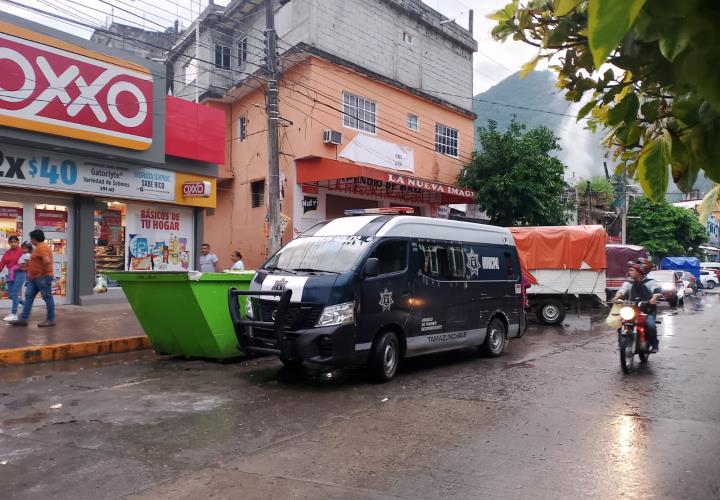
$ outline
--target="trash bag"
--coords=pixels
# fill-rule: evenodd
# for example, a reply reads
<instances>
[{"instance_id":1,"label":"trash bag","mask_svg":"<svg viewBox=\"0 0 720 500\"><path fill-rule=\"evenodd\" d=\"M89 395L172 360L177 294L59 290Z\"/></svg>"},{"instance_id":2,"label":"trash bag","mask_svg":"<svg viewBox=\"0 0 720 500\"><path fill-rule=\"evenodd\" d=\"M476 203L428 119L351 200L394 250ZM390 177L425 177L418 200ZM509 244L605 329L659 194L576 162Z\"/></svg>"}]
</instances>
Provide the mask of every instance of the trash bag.
<instances>
[{"instance_id":1,"label":"trash bag","mask_svg":"<svg viewBox=\"0 0 720 500\"><path fill-rule=\"evenodd\" d=\"M620 315L620 311L623 306L622 304L613 304L609 314L606 319L606 324L614 329L620 328L622 325L622 319Z\"/></svg>"},{"instance_id":2,"label":"trash bag","mask_svg":"<svg viewBox=\"0 0 720 500\"><path fill-rule=\"evenodd\" d=\"M107 291L107 280L104 276L100 275L96 277L96 284L93 290L97 293L106 293Z\"/></svg>"}]
</instances>

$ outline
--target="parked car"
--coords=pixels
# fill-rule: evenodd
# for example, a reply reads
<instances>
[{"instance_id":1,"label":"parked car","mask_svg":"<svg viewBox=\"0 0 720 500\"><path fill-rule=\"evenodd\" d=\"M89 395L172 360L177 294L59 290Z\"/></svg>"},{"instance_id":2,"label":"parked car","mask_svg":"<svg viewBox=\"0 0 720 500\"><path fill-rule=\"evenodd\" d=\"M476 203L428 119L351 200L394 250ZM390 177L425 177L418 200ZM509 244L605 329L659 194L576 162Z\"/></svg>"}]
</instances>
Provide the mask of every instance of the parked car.
<instances>
[{"instance_id":1,"label":"parked car","mask_svg":"<svg viewBox=\"0 0 720 500\"><path fill-rule=\"evenodd\" d=\"M685 286L678 272L670 270L656 270L648 273L648 278L654 280L660 284L664 300L672 307L680 306L684 306Z\"/></svg>"},{"instance_id":2,"label":"parked car","mask_svg":"<svg viewBox=\"0 0 720 500\"><path fill-rule=\"evenodd\" d=\"M709 271L715 273L716 277L718 278L717 283L720 284L720 262L702 262L700 264L701 270L705 271Z\"/></svg>"},{"instance_id":3,"label":"parked car","mask_svg":"<svg viewBox=\"0 0 720 500\"><path fill-rule=\"evenodd\" d=\"M718 286L719 281L717 275L713 271L707 270L700 270L700 280L703 287L709 289L713 289Z\"/></svg>"}]
</instances>

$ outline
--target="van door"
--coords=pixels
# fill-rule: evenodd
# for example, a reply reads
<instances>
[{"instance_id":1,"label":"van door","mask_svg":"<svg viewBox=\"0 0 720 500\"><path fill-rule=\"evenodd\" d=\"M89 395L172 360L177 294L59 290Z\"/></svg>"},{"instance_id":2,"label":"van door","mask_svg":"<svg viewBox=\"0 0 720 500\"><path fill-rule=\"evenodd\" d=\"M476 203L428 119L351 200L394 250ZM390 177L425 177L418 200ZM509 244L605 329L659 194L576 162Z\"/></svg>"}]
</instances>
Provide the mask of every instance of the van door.
<instances>
[{"instance_id":1,"label":"van door","mask_svg":"<svg viewBox=\"0 0 720 500\"><path fill-rule=\"evenodd\" d=\"M412 326L408 328L408 355L412 355L451 349L465 345L471 345L474 340L468 337L469 296L463 270L464 266L462 248L460 244L428 240L418 241L416 253L419 267L413 286L413 301L415 305L412 317Z\"/></svg>"},{"instance_id":2,"label":"van door","mask_svg":"<svg viewBox=\"0 0 720 500\"><path fill-rule=\"evenodd\" d=\"M380 242L368 257L379 259L379 275L372 277L361 277L357 294L360 304L358 316L356 321L358 336L356 343L356 350L362 350L369 349L375 334L387 325L397 325L404 330L412 308L411 297L411 279L408 270L409 240L388 239Z\"/></svg>"}]
</instances>

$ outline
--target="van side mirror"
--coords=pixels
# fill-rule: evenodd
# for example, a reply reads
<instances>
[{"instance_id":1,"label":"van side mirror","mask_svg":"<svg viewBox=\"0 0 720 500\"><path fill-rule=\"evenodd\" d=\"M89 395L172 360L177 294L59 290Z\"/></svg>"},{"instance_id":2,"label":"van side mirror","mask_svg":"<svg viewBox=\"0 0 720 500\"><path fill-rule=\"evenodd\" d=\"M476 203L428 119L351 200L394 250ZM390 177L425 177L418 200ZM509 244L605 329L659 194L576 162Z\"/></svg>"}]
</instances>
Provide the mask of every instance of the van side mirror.
<instances>
[{"instance_id":1,"label":"van side mirror","mask_svg":"<svg viewBox=\"0 0 720 500\"><path fill-rule=\"evenodd\" d=\"M364 276L369 277L374 277L379 275L379 258L368 258L364 266L363 271Z\"/></svg>"}]
</instances>

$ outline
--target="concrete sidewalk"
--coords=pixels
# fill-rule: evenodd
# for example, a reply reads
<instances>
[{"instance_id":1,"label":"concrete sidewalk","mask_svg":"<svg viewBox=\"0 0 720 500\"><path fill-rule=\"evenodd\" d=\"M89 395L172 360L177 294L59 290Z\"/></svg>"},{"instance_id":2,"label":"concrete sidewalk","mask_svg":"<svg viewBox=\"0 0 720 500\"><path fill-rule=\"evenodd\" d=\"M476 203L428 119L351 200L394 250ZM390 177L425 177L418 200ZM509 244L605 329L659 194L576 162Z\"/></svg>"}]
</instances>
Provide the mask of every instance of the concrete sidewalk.
<instances>
[{"instance_id":1,"label":"concrete sidewalk","mask_svg":"<svg viewBox=\"0 0 720 500\"><path fill-rule=\"evenodd\" d=\"M37 324L45 318L45 311L43 307L34 307L28 327L14 327L0 320L0 364L20 364L67 359L100 354L150 348L148 341L128 303L115 303L87 306L58 306L56 316L57 326L50 328L38 328ZM5 315L8 311L0 310L0 314Z\"/></svg>"}]
</instances>

